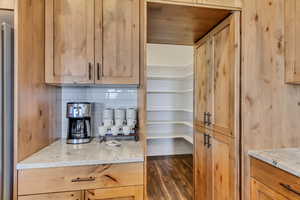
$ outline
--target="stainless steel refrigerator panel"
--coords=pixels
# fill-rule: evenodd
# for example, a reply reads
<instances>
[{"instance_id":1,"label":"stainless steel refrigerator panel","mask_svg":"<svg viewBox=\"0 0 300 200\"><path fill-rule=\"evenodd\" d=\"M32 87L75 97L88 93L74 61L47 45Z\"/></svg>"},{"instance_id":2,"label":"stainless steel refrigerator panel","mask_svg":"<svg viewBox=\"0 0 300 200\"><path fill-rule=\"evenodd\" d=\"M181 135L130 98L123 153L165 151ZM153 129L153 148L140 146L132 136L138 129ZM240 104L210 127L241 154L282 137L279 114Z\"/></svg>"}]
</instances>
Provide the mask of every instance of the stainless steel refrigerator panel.
<instances>
[{"instance_id":1,"label":"stainless steel refrigerator panel","mask_svg":"<svg viewBox=\"0 0 300 200\"><path fill-rule=\"evenodd\" d=\"M3 92L4 96L3 101L3 135L3 156L4 160L3 167L3 200L7 199L11 199L12 192L13 168L13 108L13 50L13 31L11 26L5 23L3 23L1 27L2 47L1 46L2 52L3 78L4 82L3 83Z\"/></svg>"},{"instance_id":2,"label":"stainless steel refrigerator panel","mask_svg":"<svg viewBox=\"0 0 300 200\"><path fill-rule=\"evenodd\" d=\"M4 96L3 91L4 75L3 77L4 69L3 62L3 58L2 54L3 50L4 49L0 48L0 61L1 65L0 72L0 199L4 199L2 198L3 194L3 178L2 178L4 174L3 168L4 160L3 156L4 144L3 140L4 134L3 125L4 121L3 104L3 100ZM4 46L2 44L2 37L1 35L0 42L0 47Z\"/></svg>"}]
</instances>

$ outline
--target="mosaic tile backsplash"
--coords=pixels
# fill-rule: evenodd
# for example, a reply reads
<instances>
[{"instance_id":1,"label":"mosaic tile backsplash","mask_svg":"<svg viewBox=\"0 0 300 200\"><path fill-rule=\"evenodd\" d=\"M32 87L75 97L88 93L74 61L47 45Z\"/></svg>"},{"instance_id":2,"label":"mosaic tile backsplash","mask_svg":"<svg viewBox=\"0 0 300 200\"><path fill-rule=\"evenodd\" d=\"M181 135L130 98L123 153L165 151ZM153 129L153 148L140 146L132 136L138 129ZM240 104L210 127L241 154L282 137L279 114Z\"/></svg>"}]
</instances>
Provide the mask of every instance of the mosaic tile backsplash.
<instances>
[{"instance_id":1,"label":"mosaic tile backsplash","mask_svg":"<svg viewBox=\"0 0 300 200\"><path fill-rule=\"evenodd\" d=\"M92 130L93 136L98 136L98 127L102 121L102 113L105 108L137 108L137 88L106 88L84 87L63 87L61 91L62 92L61 99L58 99L58 102L61 102L61 115L60 113L61 119L59 120L61 123L61 134L62 138L67 138L68 120L66 117L66 106L68 102L88 102L93 103L92 124Z\"/></svg>"}]
</instances>

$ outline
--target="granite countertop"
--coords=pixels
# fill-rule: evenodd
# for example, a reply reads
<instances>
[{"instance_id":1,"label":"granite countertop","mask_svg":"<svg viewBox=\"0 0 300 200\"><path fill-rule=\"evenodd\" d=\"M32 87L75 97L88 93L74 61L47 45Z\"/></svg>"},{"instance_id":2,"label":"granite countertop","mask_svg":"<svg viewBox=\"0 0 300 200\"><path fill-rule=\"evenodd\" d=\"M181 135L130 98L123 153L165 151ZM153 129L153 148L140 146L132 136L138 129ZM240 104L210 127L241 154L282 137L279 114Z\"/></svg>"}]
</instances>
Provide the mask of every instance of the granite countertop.
<instances>
[{"instance_id":1,"label":"granite countertop","mask_svg":"<svg viewBox=\"0 0 300 200\"><path fill-rule=\"evenodd\" d=\"M294 175L298 177L300 177L300 148L285 148L283 149L264 150L258 151L249 151L248 153L250 156L265 162L274 166L278 168Z\"/></svg>"},{"instance_id":2,"label":"granite countertop","mask_svg":"<svg viewBox=\"0 0 300 200\"><path fill-rule=\"evenodd\" d=\"M90 165L107 164L125 163L136 162L144 162L144 156L143 147L141 142L129 141L121 141L122 145L119 147L115 147L109 146L104 143L100 143L98 139L93 139L92 143L86 144L74 145L66 144L66 140L61 140L57 141L34 154L22 161L17 164L17 170L23 169L44 168L61 167Z\"/></svg>"}]
</instances>

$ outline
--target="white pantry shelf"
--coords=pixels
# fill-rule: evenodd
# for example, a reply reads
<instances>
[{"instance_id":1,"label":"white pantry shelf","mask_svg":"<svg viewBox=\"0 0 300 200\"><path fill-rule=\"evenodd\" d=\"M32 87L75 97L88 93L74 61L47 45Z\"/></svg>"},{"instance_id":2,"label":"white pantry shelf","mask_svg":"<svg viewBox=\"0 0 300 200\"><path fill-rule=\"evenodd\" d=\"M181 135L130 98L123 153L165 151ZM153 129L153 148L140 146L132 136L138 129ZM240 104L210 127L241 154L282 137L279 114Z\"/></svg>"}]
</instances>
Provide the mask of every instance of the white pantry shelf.
<instances>
[{"instance_id":1,"label":"white pantry shelf","mask_svg":"<svg viewBox=\"0 0 300 200\"><path fill-rule=\"evenodd\" d=\"M148 123L146 124L151 125L185 125L191 127L193 127L193 123L192 122L184 121L148 121Z\"/></svg>"},{"instance_id":2,"label":"white pantry shelf","mask_svg":"<svg viewBox=\"0 0 300 200\"><path fill-rule=\"evenodd\" d=\"M150 112L166 112L170 111L172 112L176 112L180 111L185 112L193 113L193 110L192 109L178 108L161 107L154 107L152 108L148 108L147 111Z\"/></svg>"},{"instance_id":3,"label":"white pantry shelf","mask_svg":"<svg viewBox=\"0 0 300 200\"><path fill-rule=\"evenodd\" d=\"M186 93L193 92L193 89L188 89L186 90L148 90L147 93L150 94L171 94L182 93Z\"/></svg>"},{"instance_id":4,"label":"white pantry shelf","mask_svg":"<svg viewBox=\"0 0 300 200\"><path fill-rule=\"evenodd\" d=\"M193 73L189 73L189 74L181 76L176 75L178 76L172 75L174 76L170 75L164 75L166 76L160 75L148 75L147 78L149 80L174 80L172 79L177 80L183 80L188 78L193 77L194 74Z\"/></svg>"},{"instance_id":5,"label":"white pantry shelf","mask_svg":"<svg viewBox=\"0 0 300 200\"><path fill-rule=\"evenodd\" d=\"M147 137L148 140L153 139L180 139L180 138L184 139L190 143L193 144L193 138L192 134L171 134L167 135L161 134L160 135L156 134L152 134L150 133Z\"/></svg>"}]
</instances>

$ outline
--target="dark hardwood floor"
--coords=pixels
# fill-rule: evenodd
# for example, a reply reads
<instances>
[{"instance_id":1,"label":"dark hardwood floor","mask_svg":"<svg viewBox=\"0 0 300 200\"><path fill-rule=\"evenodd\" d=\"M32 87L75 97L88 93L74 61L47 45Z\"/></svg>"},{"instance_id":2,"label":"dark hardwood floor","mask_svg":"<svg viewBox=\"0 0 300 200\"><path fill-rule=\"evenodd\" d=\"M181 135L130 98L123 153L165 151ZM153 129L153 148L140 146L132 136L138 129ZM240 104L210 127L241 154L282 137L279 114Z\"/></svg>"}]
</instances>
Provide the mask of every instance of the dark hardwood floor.
<instances>
[{"instance_id":1,"label":"dark hardwood floor","mask_svg":"<svg viewBox=\"0 0 300 200\"><path fill-rule=\"evenodd\" d=\"M193 159L192 155L181 155L179 156L166 156L152 157L148 157L147 161L147 170L148 168L147 176L148 186L147 184L148 196L149 200L193 200Z\"/></svg>"}]
</instances>

